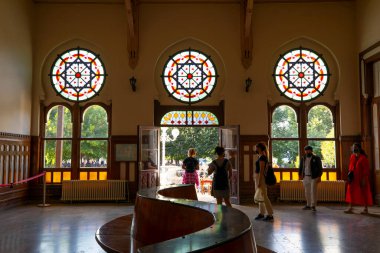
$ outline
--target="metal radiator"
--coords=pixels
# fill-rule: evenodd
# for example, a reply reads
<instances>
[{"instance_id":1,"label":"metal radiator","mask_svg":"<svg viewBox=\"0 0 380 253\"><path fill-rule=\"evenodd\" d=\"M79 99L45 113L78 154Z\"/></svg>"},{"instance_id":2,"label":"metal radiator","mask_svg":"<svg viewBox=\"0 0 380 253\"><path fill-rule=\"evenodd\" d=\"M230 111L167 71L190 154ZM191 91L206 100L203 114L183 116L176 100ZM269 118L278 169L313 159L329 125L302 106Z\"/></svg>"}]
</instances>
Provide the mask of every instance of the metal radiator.
<instances>
[{"instance_id":1,"label":"metal radiator","mask_svg":"<svg viewBox=\"0 0 380 253\"><path fill-rule=\"evenodd\" d=\"M318 201L327 202L331 201L332 202L345 202L345 180L339 180L337 181L323 181L318 184L317 197ZM280 200L288 200L301 201L305 200L305 194L303 185L302 181L280 181Z\"/></svg>"},{"instance_id":2,"label":"metal radiator","mask_svg":"<svg viewBox=\"0 0 380 253\"><path fill-rule=\"evenodd\" d=\"M69 180L67 181L62 181L62 193L61 200L66 201L76 201L105 200L124 200L129 199L129 194L127 182L126 180L102 180L98 181L94 180Z\"/></svg>"}]
</instances>

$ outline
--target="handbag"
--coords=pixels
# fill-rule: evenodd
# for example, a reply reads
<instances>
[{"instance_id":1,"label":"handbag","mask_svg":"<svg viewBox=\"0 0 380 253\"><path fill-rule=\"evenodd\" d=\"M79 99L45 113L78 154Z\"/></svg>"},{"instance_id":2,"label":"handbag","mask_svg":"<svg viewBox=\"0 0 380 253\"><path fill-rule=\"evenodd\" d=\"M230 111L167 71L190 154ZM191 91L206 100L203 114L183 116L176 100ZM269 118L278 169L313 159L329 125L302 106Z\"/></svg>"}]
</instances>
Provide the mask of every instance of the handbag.
<instances>
[{"instance_id":1,"label":"handbag","mask_svg":"<svg viewBox=\"0 0 380 253\"><path fill-rule=\"evenodd\" d=\"M347 177L347 179L348 183L352 183L354 179L354 171L349 171Z\"/></svg>"},{"instance_id":2,"label":"handbag","mask_svg":"<svg viewBox=\"0 0 380 253\"><path fill-rule=\"evenodd\" d=\"M271 186L276 184L277 182L276 175L275 177L274 171L272 167L269 163L267 163L266 170L265 174L264 172L265 181L266 185Z\"/></svg>"},{"instance_id":3,"label":"handbag","mask_svg":"<svg viewBox=\"0 0 380 253\"><path fill-rule=\"evenodd\" d=\"M257 203L264 202L264 198L263 193L261 188L257 188L257 189L254 196L254 202Z\"/></svg>"}]
</instances>

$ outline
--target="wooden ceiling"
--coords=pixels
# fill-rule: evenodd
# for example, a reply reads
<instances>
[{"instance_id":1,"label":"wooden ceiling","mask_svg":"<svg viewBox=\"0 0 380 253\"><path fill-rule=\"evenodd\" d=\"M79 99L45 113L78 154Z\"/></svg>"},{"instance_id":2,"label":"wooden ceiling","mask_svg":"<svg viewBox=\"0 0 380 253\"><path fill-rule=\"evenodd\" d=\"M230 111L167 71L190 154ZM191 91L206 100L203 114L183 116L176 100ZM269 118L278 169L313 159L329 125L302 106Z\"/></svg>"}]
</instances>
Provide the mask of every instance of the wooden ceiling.
<instances>
[{"instance_id":1,"label":"wooden ceiling","mask_svg":"<svg viewBox=\"0 0 380 253\"><path fill-rule=\"evenodd\" d=\"M136 0L137 2L142 3L238 3L244 0ZM125 0L33 0L33 2L38 3L92 3L113 4L123 4ZM298 3L305 2L303 3L312 2L335 2L352 1L356 0L254 0L254 3L262 3L260 4L269 3Z\"/></svg>"}]
</instances>

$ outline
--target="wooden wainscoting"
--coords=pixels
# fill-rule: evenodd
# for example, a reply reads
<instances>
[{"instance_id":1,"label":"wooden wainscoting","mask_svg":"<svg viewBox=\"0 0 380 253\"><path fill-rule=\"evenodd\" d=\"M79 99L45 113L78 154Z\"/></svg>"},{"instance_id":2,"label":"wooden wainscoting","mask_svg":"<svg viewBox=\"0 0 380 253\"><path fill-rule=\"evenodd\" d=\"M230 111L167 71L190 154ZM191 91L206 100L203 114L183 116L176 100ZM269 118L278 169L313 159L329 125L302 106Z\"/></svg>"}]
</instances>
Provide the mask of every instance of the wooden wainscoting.
<instances>
[{"instance_id":1,"label":"wooden wainscoting","mask_svg":"<svg viewBox=\"0 0 380 253\"><path fill-rule=\"evenodd\" d=\"M30 160L31 140L30 136L6 133L0 132L0 184L10 184L28 178L30 174ZM28 194L28 189L27 184L21 184L12 188L8 187L0 187L0 207L6 206L26 198Z\"/></svg>"}]
</instances>

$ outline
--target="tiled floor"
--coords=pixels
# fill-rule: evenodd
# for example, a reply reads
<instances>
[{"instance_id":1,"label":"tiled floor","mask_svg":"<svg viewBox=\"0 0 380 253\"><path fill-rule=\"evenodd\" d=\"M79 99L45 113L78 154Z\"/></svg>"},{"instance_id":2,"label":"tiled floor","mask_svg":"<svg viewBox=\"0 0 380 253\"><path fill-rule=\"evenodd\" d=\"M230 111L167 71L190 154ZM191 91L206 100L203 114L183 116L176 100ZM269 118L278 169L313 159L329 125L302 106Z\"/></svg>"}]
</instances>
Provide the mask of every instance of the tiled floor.
<instances>
[{"instance_id":1,"label":"tiled floor","mask_svg":"<svg viewBox=\"0 0 380 253\"><path fill-rule=\"evenodd\" d=\"M94 236L97 228L103 224L117 217L128 214L133 213L133 206L125 204L89 204L81 203L76 205L64 204L55 204L49 207L41 208L34 205L22 206L0 210L0 252L57 252L61 253L88 252L103 252L96 242ZM374 252L380 252L380 218L368 215L348 214L343 213L345 206L339 205L329 205L319 206L316 213L301 210L302 205L284 204L278 204L274 206L276 220L272 223L261 221L252 221L257 244L278 252L289 252L293 253L300 252L363 252L367 253ZM247 214L252 220L257 213L257 206L234 206ZM370 212L380 215L380 207L371 207ZM360 209L354 209L359 214Z\"/></svg>"}]
</instances>

